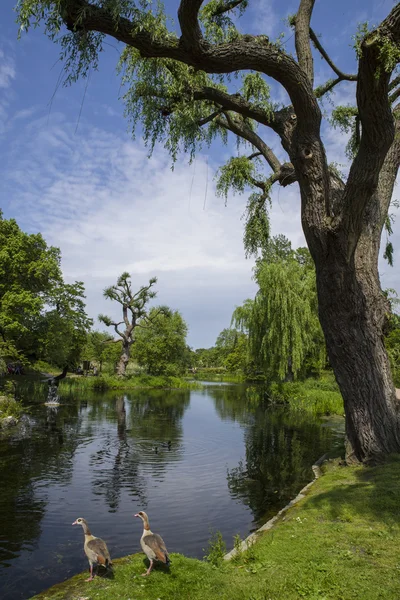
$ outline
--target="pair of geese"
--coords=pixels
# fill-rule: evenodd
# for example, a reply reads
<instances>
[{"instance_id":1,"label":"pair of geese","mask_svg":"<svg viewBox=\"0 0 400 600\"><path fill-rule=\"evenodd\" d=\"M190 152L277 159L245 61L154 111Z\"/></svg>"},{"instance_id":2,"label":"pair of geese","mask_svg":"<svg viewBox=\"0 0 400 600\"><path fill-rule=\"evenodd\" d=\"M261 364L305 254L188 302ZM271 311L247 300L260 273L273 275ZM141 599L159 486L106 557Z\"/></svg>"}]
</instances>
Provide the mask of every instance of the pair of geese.
<instances>
[{"instance_id":1,"label":"pair of geese","mask_svg":"<svg viewBox=\"0 0 400 600\"><path fill-rule=\"evenodd\" d=\"M169 555L164 542L160 535L152 533L150 529L148 515L143 511L134 515L142 520L143 524L143 533L140 542L142 549L150 561L150 565L146 572L141 575L145 576L149 575L154 565L154 560L159 561L169 566L170 562ZM103 540L92 535L87 522L84 518L77 518L72 525L81 525L83 529L85 538L84 546L84 550L89 562L90 568L90 577L85 581L90 581L94 579L93 569L94 565L101 565L108 569L112 567L112 561L106 544Z\"/></svg>"}]
</instances>

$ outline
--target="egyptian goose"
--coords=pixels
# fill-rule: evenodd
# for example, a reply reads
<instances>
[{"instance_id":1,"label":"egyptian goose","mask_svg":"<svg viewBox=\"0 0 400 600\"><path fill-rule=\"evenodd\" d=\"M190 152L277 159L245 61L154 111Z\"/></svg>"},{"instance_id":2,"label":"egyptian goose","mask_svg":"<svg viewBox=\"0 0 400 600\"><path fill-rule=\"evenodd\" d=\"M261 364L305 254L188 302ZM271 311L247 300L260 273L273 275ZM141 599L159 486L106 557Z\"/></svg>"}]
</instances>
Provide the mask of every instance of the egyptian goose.
<instances>
[{"instance_id":1,"label":"egyptian goose","mask_svg":"<svg viewBox=\"0 0 400 600\"><path fill-rule=\"evenodd\" d=\"M99 564L103 565L107 569L112 567L112 563L110 555L105 542L103 540L92 535L87 524L86 520L82 518L77 518L72 525L81 525L83 529L85 537L84 550L90 565L90 577L85 581L92 581L94 577L93 572L93 568L94 564L98 565Z\"/></svg>"},{"instance_id":2,"label":"egyptian goose","mask_svg":"<svg viewBox=\"0 0 400 600\"><path fill-rule=\"evenodd\" d=\"M159 561L169 566L170 562L169 555L164 542L160 535L152 533L149 526L149 522L147 514L143 510L133 516L138 517L143 521L143 533L140 542L142 549L147 556L150 562L150 565L148 569L142 576L148 576L153 569L154 561L155 560Z\"/></svg>"}]
</instances>

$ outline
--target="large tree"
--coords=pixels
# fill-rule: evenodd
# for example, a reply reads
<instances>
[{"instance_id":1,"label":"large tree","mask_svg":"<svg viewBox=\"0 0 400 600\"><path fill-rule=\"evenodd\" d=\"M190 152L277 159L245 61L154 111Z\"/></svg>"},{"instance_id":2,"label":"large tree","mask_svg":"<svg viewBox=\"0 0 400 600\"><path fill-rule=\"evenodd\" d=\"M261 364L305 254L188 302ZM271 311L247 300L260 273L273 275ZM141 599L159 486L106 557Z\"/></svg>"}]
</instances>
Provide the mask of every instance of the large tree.
<instances>
[{"instance_id":1,"label":"large tree","mask_svg":"<svg viewBox=\"0 0 400 600\"><path fill-rule=\"evenodd\" d=\"M310 25L315 0L300 0L298 12L291 20L294 32L296 58L265 35L256 36L239 33L229 15L233 11L243 12L249 0L212 0L204 4L203 0L180 0L178 14L180 34L168 28L161 3L155 10L144 0L20 0L18 5L20 25L26 30L32 21L44 21L48 35L61 43L70 81L85 75L96 65L106 36L110 36L126 45L122 58L128 90L125 96L128 114L134 123L141 120L145 139L152 145L162 139L175 158L180 148L194 153L199 144L230 132L255 147L251 154L233 158L222 172L220 190L232 186L242 190L249 184L257 190L249 199L248 226L245 239L247 251L253 251L268 234L267 204L272 184L288 185L296 182L300 189L302 225L316 268L320 318L331 363L344 398L349 459L365 460L375 455L400 450L400 417L382 332L386 319L387 303L381 291L377 266L381 235L398 170L400 153L399 118L400 108L392 106L400 94L400 76L392 77L400 57L400 3L396 4L381 24L358 37L358 73L346 74L334 64ZM343 178L329 166L321 136L322 115L318 99L345 80L356 82L356 105L347 111L354 133L352 146L355 154L348 176ZM313 44L334 72L335 78L314 90ZM291 104L279 110L270 100L266 76L272 78L286 90ZM282 163L264 139L264 126L277 135L288 159ZM229 75L244 73L242 89L234 94L229 86Z\"/></svg>"}]
</instances>

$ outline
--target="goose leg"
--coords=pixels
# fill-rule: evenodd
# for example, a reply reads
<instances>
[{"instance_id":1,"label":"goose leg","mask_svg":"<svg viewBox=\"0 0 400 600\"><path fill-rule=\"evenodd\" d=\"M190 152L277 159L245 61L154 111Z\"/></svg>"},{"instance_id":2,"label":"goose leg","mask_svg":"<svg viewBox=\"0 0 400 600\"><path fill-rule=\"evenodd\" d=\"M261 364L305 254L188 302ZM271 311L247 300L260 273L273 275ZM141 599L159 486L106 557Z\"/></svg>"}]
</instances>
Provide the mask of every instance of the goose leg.
<instances>
[{"instance_id":1,"label":"goose leg","mask_svg":"<svg viewBox=\"0 0 400 600\"><path fill-rule=\"evenodd\" d=\"M148 576L152 570L153 568L154 563L152 559L150 559L150 565L147 571L145 572L147 573L143 573L142 576Z\"/></svg>"},{"instance_id":2,"label":"goose leg","mask_svg":"<svg viewBox=\"0 0 400 600\"><path fill-rule=\"evenodd\" d=\"M84 581L88 582L92 581L94 579L93 570L93 564L90 564L90 577Z\"/></svg>"}]
</instances>

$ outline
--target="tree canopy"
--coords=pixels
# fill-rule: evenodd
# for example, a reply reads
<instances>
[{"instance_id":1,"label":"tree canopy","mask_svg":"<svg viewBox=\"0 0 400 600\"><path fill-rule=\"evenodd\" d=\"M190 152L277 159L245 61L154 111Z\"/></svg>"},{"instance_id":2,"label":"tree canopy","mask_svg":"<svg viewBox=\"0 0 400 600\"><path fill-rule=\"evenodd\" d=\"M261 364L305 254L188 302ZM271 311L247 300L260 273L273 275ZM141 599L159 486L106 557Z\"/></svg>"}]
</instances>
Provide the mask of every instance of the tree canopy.
<instances>
[{"instance_id":1,"label":"tree canopy","mask_svg":"<svg viewBox=\"0 0 400 600\"><path fill-rule=\"evenodd\" d=\"M1 352L6 359L43 359L59 366L72 364L78 359L92 321L86 316L84 298L84 288L82 282L68 285L64 282L60 266L61 255L58 248L48 246L41 234L28 234L23 232L14 219L5 220L0 211L0 322Z\"/></svg>"},{"instance_id":2,"label":"tree canopy","mask_svg":"<svg viewBox=\"0 0 400 600\"><path fill-rule=\"evenodd\" d=\"M179 311L175 311L162 307L152 307L149 312L149 323L141 325L137 330L133 356L146 370L150 375L177 375L182 373L186 367L187 357L187 351L186 338L188 329L187 325Z\"/></svg>"}]
</instances>

